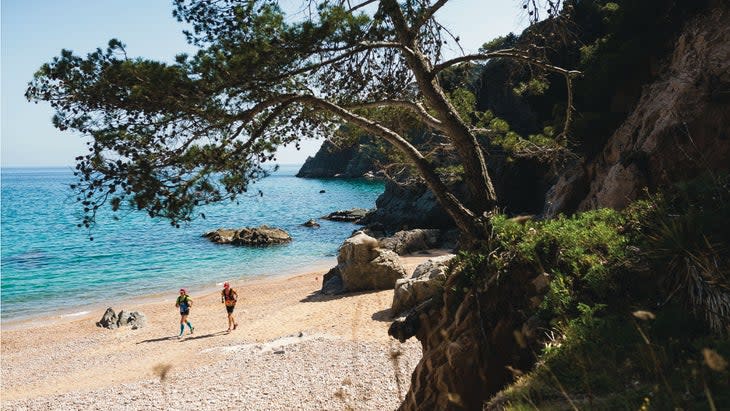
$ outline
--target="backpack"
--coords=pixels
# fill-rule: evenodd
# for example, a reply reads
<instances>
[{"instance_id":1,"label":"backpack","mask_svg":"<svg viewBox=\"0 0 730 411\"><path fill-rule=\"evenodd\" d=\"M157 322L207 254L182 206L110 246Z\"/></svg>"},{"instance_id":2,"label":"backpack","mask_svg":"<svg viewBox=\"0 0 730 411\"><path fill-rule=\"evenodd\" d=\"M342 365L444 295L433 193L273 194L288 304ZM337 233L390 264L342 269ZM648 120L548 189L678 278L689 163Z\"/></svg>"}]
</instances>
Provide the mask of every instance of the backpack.
<instances>
[{"instance_id":1,"label":"backpack","mask_svg":"<svg viewBox=\"0 0 730 411\"><path fill-rule=\"evenodd\" d=\"M181 310L183 310L183 308L188 308L188 310L190 306L188 301L192 299L187 295L183 296L178 296L177 301L177 303Z\"/></svg>"},{"instance_id":2,"label":"backpack","mask_svg":"<svg viewBox=\"0 0 730 411\"><path fill-rule=\"evenodd\" d=\"M237 300L237 294L233 288L229 288L229 292L227 296L224 289L222 292L222 296L225 302L226 301L232 301L236 302Z\"/></svg>"}]
</instances>

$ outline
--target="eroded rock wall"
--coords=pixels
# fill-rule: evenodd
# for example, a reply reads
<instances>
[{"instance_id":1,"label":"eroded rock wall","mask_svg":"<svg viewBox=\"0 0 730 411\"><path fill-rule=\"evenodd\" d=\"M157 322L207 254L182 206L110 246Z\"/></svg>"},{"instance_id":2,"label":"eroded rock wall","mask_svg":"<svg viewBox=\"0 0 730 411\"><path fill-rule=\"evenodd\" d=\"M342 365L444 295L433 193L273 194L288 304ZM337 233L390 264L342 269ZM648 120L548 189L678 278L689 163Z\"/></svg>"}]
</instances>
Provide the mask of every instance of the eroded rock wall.
<instances>
[{"instance_id":1,"label":"eroded rock wall","mask_svg":"<svg viewBox=\"0 0 730 411\"><path fill-rule=\"evenodd\" d=\"M594 159L583 162L565 173L548 194L545 212L547 216L604 207L621 209L641 195L645 187L650 190L708 172L727 172L730 168L730 7L727 2L718 1L710 11L689 22L676 43L674 50L659 80L645 87L637 106L611 137L601 153Z\"/></svg>"},{"instance_id":2,"label":"eroded rock wall","mask_svg":"<svg viewBox=\"0 0 730 411\"><path fill-rule=\"evenodd\" d=\"M645 188L652 189L706 172L721 172L730 170L730 4L718 0L709 11L689 22L685 27L659 80L645 87L638 103L626 120L615 132L601 153L595 158L581 163L565 174L549 194L546 215L603 207L621 208L639 196ZM530 318L525 318L539 293L536 285L537 273L513 271L482 291L471 289L459 297L459 291L446 292L441 303L408 317L400 328L394 322L391 334L401 339L413 332L423 345L423 358L414 371L410 389L399 410L446 409L482 409L482 403L511 381L513 372L529 371L535 362L531 354L540 348L532 347Z\"/></svg>"},{"instance_id":3,"label":"eroded rock wall","mask_svg":"<svg viewBox=\"0 0 730 411\"><path fill-rule=\"evenodd\" d=\"M538 348L536 344L536 327L530 326L530 319L525 316L535 304L544 291L535 280L541 274L531 269L515 269L511 276L497 281L487 281L486 288L470 289L464 293L458 292L444 293L439 302L424 310L417 309L402 322L393 324L388 333L402 340L412 330L422 344L423 356L413 373L410 388L399 410L404 411L433 410L480 410L483 403L514 379L515 373L530 369L534 363L534 353ZM459 275L451 276L444 289L461 289Z\"/></svg>"}]
</instances>

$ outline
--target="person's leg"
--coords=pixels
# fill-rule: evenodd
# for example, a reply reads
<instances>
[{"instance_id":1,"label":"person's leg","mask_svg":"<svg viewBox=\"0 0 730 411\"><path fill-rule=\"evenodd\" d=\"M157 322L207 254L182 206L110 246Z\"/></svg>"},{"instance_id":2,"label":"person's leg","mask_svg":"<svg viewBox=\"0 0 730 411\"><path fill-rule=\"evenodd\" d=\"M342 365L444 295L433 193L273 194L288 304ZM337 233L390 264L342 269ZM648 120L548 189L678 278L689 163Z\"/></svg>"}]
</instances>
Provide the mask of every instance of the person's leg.
<instances>
[{"instance_id":1,"label":"person's leg","mask_svg":"<svg viewBox=\"0 0 730 411\"><path fill-rule=\"evenodd\" d=\"M230 332L232 329L232 307L228 306L226 306L227 316L228 323L228 327L227 331Z\"/></svg>"},{"instance_id":2,"label":"person's leg","mask_svg":"<svg viewBox=\"0 0 730 411\"><path fill-rule=\"evenodd\" d=\"M187 316L185 315L181 315L180 326L180 331L179 336L182 336L184 331L184 325L186 321Z\"/></svg>"},{"instance_id":3,"label":"person's leg","mask_svg":"<svg viewBox=\"0 0 730 411\"><path fill-rule=\"evenodd\" d=\"M193 334L194 328L190 322L188 321L187 320L187 316L186 318L186 323L188 326L191 334Z\"/></svg>"}]
</instances>

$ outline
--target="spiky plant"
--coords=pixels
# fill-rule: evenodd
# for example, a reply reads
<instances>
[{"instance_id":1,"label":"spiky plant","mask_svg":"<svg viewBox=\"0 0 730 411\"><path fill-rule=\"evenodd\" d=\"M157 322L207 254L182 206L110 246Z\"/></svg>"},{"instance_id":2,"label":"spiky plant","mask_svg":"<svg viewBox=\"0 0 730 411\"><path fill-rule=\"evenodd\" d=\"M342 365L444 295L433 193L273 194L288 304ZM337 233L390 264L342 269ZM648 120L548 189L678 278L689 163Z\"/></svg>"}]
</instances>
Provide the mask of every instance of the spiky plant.
<instances>
[{"instance_id":1,"label":"spiky plant","mask_svg":"<svg viewBox=\"0 0 730 411\"><path fill-rule=\"evenodd\" d=\"M703 178L678 186L665 197L657 196L653 198L653 210L644 223L647 242L645 246L646 253L668 292L666 299L679 298L692 307L693 312L705 319L714 332L730 332L730 177L721 177Z\"/></svg>"}]
</instances>

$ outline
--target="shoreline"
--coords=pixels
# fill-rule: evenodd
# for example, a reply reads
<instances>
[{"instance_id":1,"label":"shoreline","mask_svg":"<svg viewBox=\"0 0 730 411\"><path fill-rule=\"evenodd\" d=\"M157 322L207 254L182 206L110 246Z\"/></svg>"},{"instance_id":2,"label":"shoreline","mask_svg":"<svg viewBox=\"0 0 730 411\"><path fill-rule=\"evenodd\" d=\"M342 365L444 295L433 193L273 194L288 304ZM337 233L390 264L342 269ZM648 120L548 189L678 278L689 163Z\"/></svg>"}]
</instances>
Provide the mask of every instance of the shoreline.
<instances>
[{"instance_id":1,"label":"shoreline","mask_svg":"<svg viewBox=\"0 0 730 411\"><path fill-rule=\"evenodd\" d=\"M128 299L112 309L144 312L148 324L136 330L126 327L108 330L95 326L107 306L78 316L62 317L57 313L39 320L26 320L16 329L2 328L2 409L162 409L171 407L163 399L172 394L181 401L178 409L220 409L220 390L230 392L234 409L301 409L310 410L355 408L369 410L393 409L398 406L410 383L410 375L421 357L420 343L414 339L402 344L387 335L393 290L359 292L335 296L317 296L325 270L308 270L304 272L231 281L240 298L234 314L239 324L238 330L226 333L227 324L217 285L194 290L190 319L196 330L192 335L186 327L184 339L178 339L179 315L173 304L177 294L160 293L144 296L145 301ZM412 273L416 265L447 251L433 250L429 253L400 257L408 273Z\"/></svg>"},{"instance_id":2,"label":"shoreline","mask_svg":"<svg viewBox=\"0 0 730 411\"><path fill-rule=\"evenodd\" d=\"M95 302L82 305L71 305L55 310L53 314L45 313L34 313L8 318L0 318L0 330L12 330L32 328L37 325L67 322L85 318L93 312L101 310L102 315L108 306L118 311L115 307L144 305L152 303L159 303L170 300L174 301L178 294L179 287L136 295L131 295L105 302ZM265 281L269 279L292 277L322 271L326 272L331 268L337 265L336 257L325 257L314 263L303 272L301 267L288 269L278 273L252 274L236 276L226 280L234 284L243 284L253 281ZM222 287L222 282L206 283L206 284L187 287L189 291L198 295L208 295Z\"/></svg>"}]
</instances>

